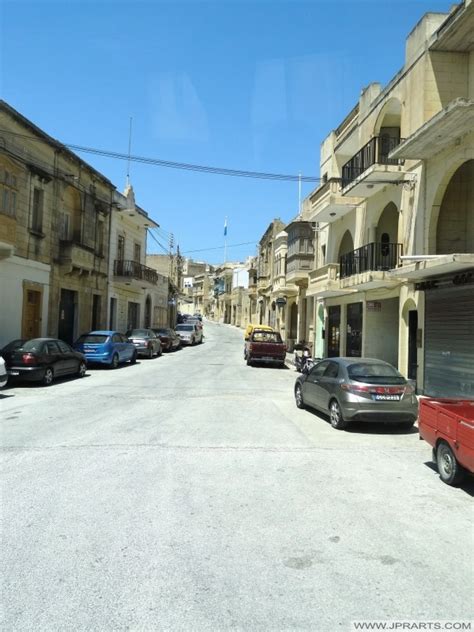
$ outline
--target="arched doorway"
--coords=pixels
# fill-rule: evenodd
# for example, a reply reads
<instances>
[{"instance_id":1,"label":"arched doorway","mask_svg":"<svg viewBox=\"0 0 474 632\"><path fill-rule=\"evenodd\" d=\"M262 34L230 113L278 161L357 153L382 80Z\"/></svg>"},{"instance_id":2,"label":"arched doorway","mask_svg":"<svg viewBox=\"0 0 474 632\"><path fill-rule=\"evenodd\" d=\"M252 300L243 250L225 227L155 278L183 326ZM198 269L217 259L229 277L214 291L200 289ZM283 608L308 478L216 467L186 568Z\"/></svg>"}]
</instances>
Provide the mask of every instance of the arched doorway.
<instances>
[{"instance_id":1,"label":"arched doorway","mask_svg":"<svg viewBox=\"0 0 474 632\"><path fill-rule=\"evenodd\" d=\"M376 245L375 255L377 259L375 263L375 269L389 270L398 266L398 258L401 253L398 252L398 232L399 214L396 205L391 201L383 210L380 216L376 230Z\"/></svg>"},{"instance_id":2,"label":"arched doorway","mask_svg":"<svg viewBox=\"0 0 474 632\"><path fill-rule=\"evenodd\" d=\"M148 295L146 299L145 306L144 324L145 328L150 328L151 326L151 297Z\"/></svg>"},{"instance_id":3,"label":"arched doorway","mask_svg":"<svg viewBox=\"0 0 474 632\"><path fill-rule=\"evenodd\" d=\"M436 254L446 254L474 252L474 160L468 160L457 169L449 181L442 200L436 226Z\"/></svg>"},{"instance_id":4,"label":"arched doorway","mask_svg":"<svg viewBox=\"0 0 474 632\"><path fill-rule=\"evenodd\" d=\"M337 259L340 265L340 273L341 277L350 276L358 271L354 267L355 262L354 257L346 256L354 251L354 245L352 235L350 231L346 230L341 240Z\"/></svg>"},{"instance_id":5,"label":"arched doorway","mask_svg":"<svg viewBox=\"0 0 474 632\"><path fill-rule=\"evenodd\" d=\"M390 152L400 143L401 113L401 104L398 99L393 98L388 101L379 114L374 130L376 138L378 138L377 149L377 162L380 164L398 164L398 160L388 158Z\"/></svg>"}]
</instances>

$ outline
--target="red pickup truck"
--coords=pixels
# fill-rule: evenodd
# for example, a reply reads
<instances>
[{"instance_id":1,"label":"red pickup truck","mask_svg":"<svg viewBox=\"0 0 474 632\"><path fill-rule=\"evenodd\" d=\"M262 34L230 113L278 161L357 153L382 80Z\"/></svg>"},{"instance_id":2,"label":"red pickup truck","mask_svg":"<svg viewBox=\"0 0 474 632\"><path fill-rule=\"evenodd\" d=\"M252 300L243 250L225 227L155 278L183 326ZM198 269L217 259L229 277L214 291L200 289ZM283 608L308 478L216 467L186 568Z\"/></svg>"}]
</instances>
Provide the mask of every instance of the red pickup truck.
<instances>
[{"instance_id":1,"label":"red pickup truck","mask_svg":"<svg viewBox=\"0 0 474 632\"><path fill-rule=\"evenodd\" d=\"M271 331L255 328L246 343L245 357L247 361L247 365L251 366L255 362L261 362L277 364L283 367L285 366L286 352L286 346L283 342L278 332Z\"/></svg>"},{"instance_id":2,"label":"red pickup truck","mask_svg":"<svg viewBox=\"0 0 474 632\"><path fill-rule=\"evenodd\" d=\"M440 477L442 481L450 485L457 485L462 481L467 472L474 473L474 400L469 400L423 398L420 402L418 427L420 438L426 440L433 448L433 457L437 464Z\"/></svg>"}]
</instances>

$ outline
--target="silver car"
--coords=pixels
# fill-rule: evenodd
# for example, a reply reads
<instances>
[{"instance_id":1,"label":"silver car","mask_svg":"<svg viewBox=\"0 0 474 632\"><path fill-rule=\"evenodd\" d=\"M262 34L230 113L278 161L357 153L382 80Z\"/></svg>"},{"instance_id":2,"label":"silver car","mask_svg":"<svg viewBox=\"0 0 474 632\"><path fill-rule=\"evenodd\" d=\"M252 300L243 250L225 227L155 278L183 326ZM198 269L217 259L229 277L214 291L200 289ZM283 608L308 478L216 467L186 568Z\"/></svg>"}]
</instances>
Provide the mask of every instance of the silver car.
<instances>
[{"instance_id":1,"label":"silver car","mask_svg":"<svg viewBox=\"0 0 474 632\"><path fill-rule=\"evenodd\" d=\"M390 364L380 360L365 358L328 358L314 365L310 371L298 377L294 389L296 404L299 408L311 407L329 414L331 425L337 429L345 429L350 421L358 421L382 423L395 423L407 429L411 428L418 416L418 405L413 386Z\"/></svg>"},{"instance_id":2,"label":"silver car","mask_svg":"<svg viewBox=\"0 0 474 632\"><path fill-rule=\"evenodd\" d=\"M181 341L183 345L194 345L202 342L202 330L197 325L193 324L184 323L176 326L175 330Z\"/></svg>"}]
</instances>

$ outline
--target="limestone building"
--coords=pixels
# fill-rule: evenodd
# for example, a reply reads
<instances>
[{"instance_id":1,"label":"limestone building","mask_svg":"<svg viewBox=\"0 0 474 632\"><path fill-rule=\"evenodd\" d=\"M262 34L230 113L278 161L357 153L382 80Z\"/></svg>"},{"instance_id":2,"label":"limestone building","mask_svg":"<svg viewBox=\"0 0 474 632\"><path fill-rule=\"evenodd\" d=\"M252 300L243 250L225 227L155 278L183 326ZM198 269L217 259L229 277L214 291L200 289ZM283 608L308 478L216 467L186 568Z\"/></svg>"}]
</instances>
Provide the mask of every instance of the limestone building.
<instances>
[{"instance_id":1,"label":"limestone building","mask_svg":"<svg viewBox=\"0 0 474 632\"><path fill-rule=\"evenodd\" d=\"M48 135L2 100L0 104L0 152L1 176L0 245L0 318L2 343L14 338L44 335L57 336L71 343L81 333L92 328L105 326L107 305L107 269L109 224L114 188L111 182L60 143Z\"/></svg>"},{"instance_id":2,"label":"limestone building","mask_svg":"<svg viewBox=\"0 0 474 632\"><path fill-rule=\"evenodd\" d=\"M419 391L433 395L474 396L474 1L466 0L447 14L426 14L407 38L404 68L383 88L375 82L363 90L358 103L321 145L321 186L309 196L306 219L316 224L314 269L310 272L306 295L313 298L314 347L317 355L367 356L384 359L399 367L402 373L416 381Z\"/></svg>"}]
</instances>

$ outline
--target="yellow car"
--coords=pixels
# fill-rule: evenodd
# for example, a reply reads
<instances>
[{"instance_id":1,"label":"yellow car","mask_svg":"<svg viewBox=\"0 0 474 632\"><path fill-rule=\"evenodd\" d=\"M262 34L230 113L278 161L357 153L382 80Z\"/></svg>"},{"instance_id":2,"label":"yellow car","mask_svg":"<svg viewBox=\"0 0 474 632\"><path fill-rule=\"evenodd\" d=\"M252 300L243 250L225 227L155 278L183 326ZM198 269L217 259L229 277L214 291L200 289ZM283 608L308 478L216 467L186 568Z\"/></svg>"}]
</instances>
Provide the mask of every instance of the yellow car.
<instances>
[{"instance_id":1,"label":"yellow car","mask_svg":"<svg viewBox=\"0 0 474 632\"><path fill-rule=\"evenodd\" d=\"M250 337L254 329L259 329L267 331L274 331L272 327L264 325L254 324L248 324L245 331L244 336L244 340L248 340Z\"/></svg>"}]
</instances>

